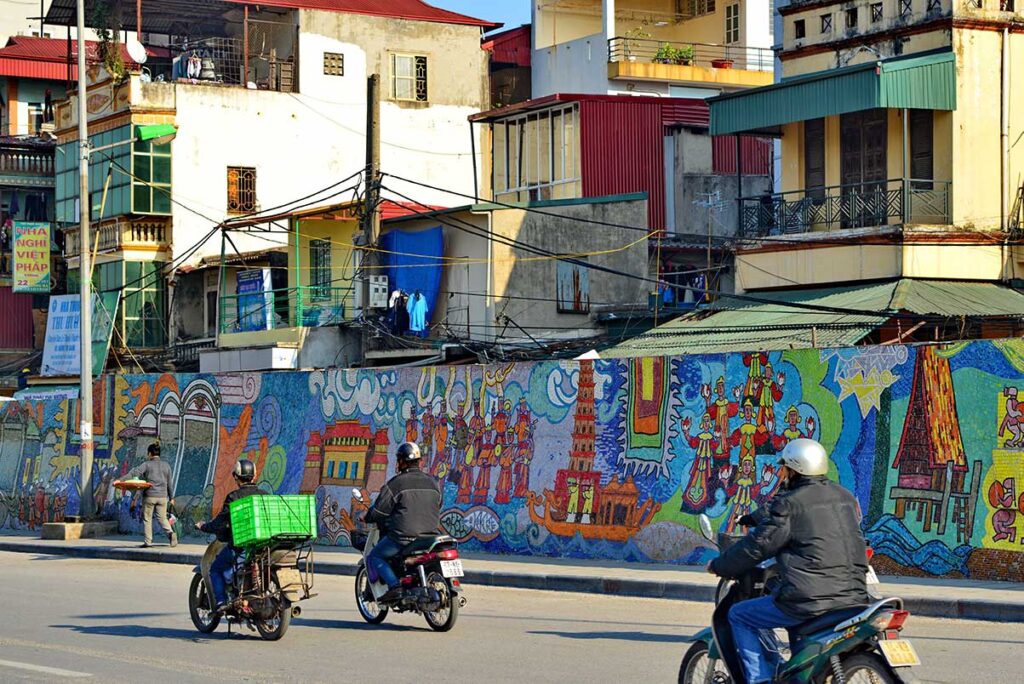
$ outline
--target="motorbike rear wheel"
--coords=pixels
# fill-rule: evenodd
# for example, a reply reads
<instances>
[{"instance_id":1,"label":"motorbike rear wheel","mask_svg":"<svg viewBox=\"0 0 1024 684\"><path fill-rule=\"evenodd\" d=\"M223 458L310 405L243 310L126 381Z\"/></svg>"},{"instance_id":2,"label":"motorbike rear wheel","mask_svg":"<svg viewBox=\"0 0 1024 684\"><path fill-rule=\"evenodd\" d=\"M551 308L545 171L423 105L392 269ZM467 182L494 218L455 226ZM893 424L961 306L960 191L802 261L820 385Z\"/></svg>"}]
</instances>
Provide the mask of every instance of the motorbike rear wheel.
<instances>
[{"instance_id":1,"label":"motorbike rear wheel","mask_svg":"<svg viewBox=\"0 0 1024 684\"><path fill-rule=\"evenodd\" d=\"M191 620L198 631L204 634L208 634L214 631L219 624L221 618L219 614L214 613L210 605L209 594L203 578L201 574L194 574L189 591L189 609Z\"/></svg>"},{"instance_id":2,"label":"motorbike rear wheel","mask_svg":"<svg viewBox=\"0 0 1024 684\"><path fill-rule=\"evenodd\" d=\"M435 570L427 574L427 587L435 589L439 594L441 601L440 605L436 611L424 612L424 616L429 626L434 630L440 632L447 632L453 628L458 617L460 602L452 589L449 579L444 578L442 574Z\"/></svg>"},{"instance_id":3,"label":"motorbike rear wheel","mask_svg":"<svg viewBox=\"0 0 1024 684\"><path fill-rule=\"evenodd\" d=\"M291 604L282 594L279 583L275 575L271 574L269 586L267 588L268 594L278 597L279 606L276 616L267 620L258 619L253 622L263 640L274 641L281 639L289 627L291 619Z\"/></svg>"},{"instance_id":4,"label":"motorbike rear wheel","mask_svg":"<svg viewBox=\"0 0 1024 684\"><path fill-rule=\"evenodd\" d=\"M874 653L857 653L841 659L845 684L896 684L897 680L887 663L881 657ZM830 683L835 679L830 677L826 680Z\"/></svg>"},{"instance_id":5,"label":"motorbike rear wheel","mask_svg":"<svg viewBox=\"0 0 1024 684\"><path fill-rule=\"evenodd\" d=\"M685 654L680 666L678 678L678 684L731 684L731 679L722 667L719 661L710 660L708 645L702 641L697 641L692 644Z\"/></svg>"},{"instance_id":6,"label":"motorbike rear wheel","mask_svg":"<svg viewBox=\"0 0 1024 684\"><path fill-rule=\"evenodd\" d=\"M387 617L389 610L387 606L380 605L374 598L365 566L360 565L355 578L355 596L358 610L360 614L367 623L374 624L379 624Z\"/></svg>"}]
</instances>

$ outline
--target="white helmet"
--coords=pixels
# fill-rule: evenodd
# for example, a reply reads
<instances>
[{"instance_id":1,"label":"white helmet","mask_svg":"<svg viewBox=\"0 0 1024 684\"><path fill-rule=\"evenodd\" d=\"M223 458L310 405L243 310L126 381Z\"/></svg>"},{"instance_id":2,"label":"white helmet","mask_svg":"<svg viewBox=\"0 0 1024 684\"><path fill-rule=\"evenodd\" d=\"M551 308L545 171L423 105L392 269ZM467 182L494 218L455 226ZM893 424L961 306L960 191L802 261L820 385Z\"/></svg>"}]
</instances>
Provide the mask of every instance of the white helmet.
<instances>
[{"instance_id":1,"label":"white helmet","mask_svg":"<svg viewBox=\"0 0 1024 684\"><path fill-rule=\"evenodd\" d=\"M786 445L781 454L780 462L794 471L805 476L818 476L827 475L829 468L828 458L824 448L820 443L814 440L801 438L793 440Z\"/></svg>"}]
</instances>

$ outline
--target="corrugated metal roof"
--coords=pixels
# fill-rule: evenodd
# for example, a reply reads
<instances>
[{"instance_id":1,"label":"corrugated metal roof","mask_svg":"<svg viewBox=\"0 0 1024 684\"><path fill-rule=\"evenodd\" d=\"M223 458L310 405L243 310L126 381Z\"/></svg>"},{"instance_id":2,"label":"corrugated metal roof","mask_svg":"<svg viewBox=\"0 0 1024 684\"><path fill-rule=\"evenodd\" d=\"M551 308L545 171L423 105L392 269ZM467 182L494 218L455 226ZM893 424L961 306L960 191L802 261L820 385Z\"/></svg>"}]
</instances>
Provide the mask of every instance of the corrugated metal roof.
<instances>
[{"instance_id":1,"label":"corrugated metal roof","mask_svg":"<svg viewBox=\"0 0 1024 684\"><path fill-rule=\"evenodd\" d=\"M0 348L7 350L26 350L33 348L32 294L14 293L11 287L0 287L0 310L3 314L0 318Z\"/></svg>"},{"instance_id":2,"label":"corrugated metal roof","mask_svg":"<svg viewBox=\"0 0 1024 684\"><path fill-rule=\"evenodd\" d=\"M69 50L67 40L21 36L12 36L4 48L0 48L0 75L20 78L59 81L70 79L77 79L77 41L71 41L70 51L72 65L69 76L68 64ZM89 63L98 63L98 43L94 41L86 41L86 58ZM164 56L169 54L165 48L146 48L151 57ZM125 46L122 45L122 55L127 65L135 66Z\"/></svg>"},{"instance_id":3,"label":"corrugated metal roof","mask_svg":"<svg viewBox=\"0 0 1024 684\"><path fill-rule=\"evenodd\" d=\"M491 60L493 64L511 65L522 67L530 67L532 58L531 31L532 27L528 24L520 27L490 35L482 44L483 49L491 53Z\"/></svg>"},{"instance_id":4,"label":"corrugated metal roof","mask_svg":"<svg viewBox=\"0 0 1024 684\"><path fill-rule=\"evenodd\" d=\"M777 84L708 99L711 109L711 131L713 135L770 130L787 123L875 108L914 108L952 111L956 109L956 92L955 56L953 52L945 51L886 60L820 72L787 80Z\"/></svg>"},{"instance_id":5,"label":"corrugated metal roof","mask_svg":"<svg viewBox=\"0 0 1024 684\"><path fill-rule=\"evenodd\" d=\"M1024 293L992 283L956 281L924 281L904 279L869 285L750 294L776 303L756 303L726 310L689 314L602 352L602 358L711 353L760 350L771 351L815 346L823 348L851 346L887 321L893 314L903 312L923 315L962 316L1024 316ZM786 304L809 304L843 311L810 310ZM721 303L732 306L738 301L725 298ZM878 315L855 313L878 311Z\"/></svg>"}]
</instances>

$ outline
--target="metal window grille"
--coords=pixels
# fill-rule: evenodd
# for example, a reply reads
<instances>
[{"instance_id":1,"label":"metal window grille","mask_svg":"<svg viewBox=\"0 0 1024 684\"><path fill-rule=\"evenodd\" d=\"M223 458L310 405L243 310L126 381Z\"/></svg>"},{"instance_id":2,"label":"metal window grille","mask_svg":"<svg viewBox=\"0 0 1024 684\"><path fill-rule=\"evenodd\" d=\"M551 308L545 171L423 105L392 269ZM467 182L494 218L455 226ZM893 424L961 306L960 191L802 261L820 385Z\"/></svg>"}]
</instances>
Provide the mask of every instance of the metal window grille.
<instances>
[{"instance_id":1,"label":"metal window grille","mask_svg":"<svg viewBox=\"0 0 1024 684\"><path fill-rule=\"evenodd\" d=\"M423 102L428 102L428 60L427 56L417 55L393 54L391 62L392 69L391 80L391 95L393 99L406 101Z\"/></svg>"},{"instance_id":2,"label":"metal window grille","mask_svg":"<svg viewBox=\"0 0 1024 684\"><path fill-rule=\"evenodd\" d=\"M324 52L323 75L344 76L344 54L338 53Z\"/></svg>"},{"instance_id":3,"label":"metal window grille","mask_svg":"<svg viewBox=\"0 0 1024 684\"><path fill-rule=\"evenodd\" d=\"M941 10L942 4L941 0L928 0L927 11L930 12L936 12Z\"/></svg>"},{"instance_id":4,"label":"metal window grille","mask_svg":"<svg viewBox=\"0 0 1024 684\"><path fill-rule=\"evenodd\" d=\"M912 12L912 0L899 0L899 14L901 18L906 18L910 16Z\"/></svg>"},{"instance_id":5,"label":"metal window grille","mask_svg":"<svg viewBox=\"0 0 1024 684\"><path fill-rule=\"evenodd\" d=\"M314 239L310 241L310 283L312 299L316 301L329 299L331 295L331 245L329 240Z\"/></svg>"},{"instance_id":6,"label":"metal window grille","mask_svg":"<svg viewBox=\"0 0 1024 684\"><path fill-rule=\"evenodd\" d=\"M983 0L968 0L968 6L975 9L983 9Z\"/></svg>"},{"instance_id":7,"label":"metal window grille","mask_svg":"<svg viewBox=\"0 0 1024 684\"><path fill-rule=\"evenodd\" d=\"M821 34L827 34L832 32L832 14L825 14L820 16L821 22Z\"/></svg>"},{"instance_id":8,"label":"metal window grille","mask_svg":"<svg viewBox=\"0 0 1024 684\"><path fill-rule=\"evenodd\" d=\"M882 21L883 17L883 4L880 2L874 3L870 6L871 12L871 23L878 23Z\"/></svg>"},{"instance_id":9,"label":"metal window grille","mask_svg":"<svg viewBox=\"0 0 1024 684\"><path fill-rule=\"evenodd\" d=\"M256 169L249 167L228 167L227 177L228 181L228 214L245 214L257 211L256 187Z\"/></svg>"},{"instance_id":10,"label":"metal window grille","mask_svg":"<svg viewBox=\"0 0 1024 684\"><path fill-rule=\"evenodd\" d=\"M692 0L688 3L689 15L692 17L714 14L716 10L716 0Z\"/></svg>"}]
</instances>

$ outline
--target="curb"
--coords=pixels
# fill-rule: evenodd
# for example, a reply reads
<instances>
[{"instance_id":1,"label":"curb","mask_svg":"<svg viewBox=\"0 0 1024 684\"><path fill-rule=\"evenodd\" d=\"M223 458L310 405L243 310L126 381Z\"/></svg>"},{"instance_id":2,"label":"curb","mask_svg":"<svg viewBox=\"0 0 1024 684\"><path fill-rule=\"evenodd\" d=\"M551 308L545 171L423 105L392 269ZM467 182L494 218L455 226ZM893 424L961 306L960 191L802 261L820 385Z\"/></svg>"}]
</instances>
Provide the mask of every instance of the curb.
<instances>
[{"instance_id":1,"label":"curb","mask_svg":"<svg viewBox=\"0 0 1024 684\"><path fill-rule=\"evenodd\" d=\"M703 602L714 601L715 587L710 585L673 581L669 582L610 577L605 577L483 570L474 570L469 567L463 580L466 584L498 587ZM36 542L0 541L0 551L92 559L197 565L202 557L201 552L150 550L138 548L103 548L43 545ZM1024 623L1024 608L1019 604L979 599L966 599L931 597L909 597L904 599L905 608L915 615L938 618ZM343 561L321 561L315 564L315 571L325 575L354 576L357 564Z\"/></svg>"}]
</instances>

